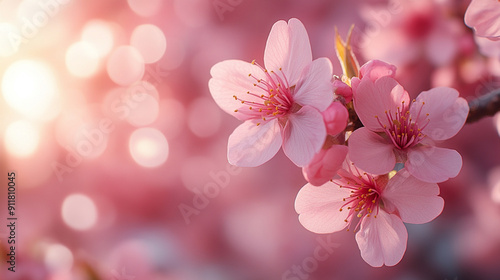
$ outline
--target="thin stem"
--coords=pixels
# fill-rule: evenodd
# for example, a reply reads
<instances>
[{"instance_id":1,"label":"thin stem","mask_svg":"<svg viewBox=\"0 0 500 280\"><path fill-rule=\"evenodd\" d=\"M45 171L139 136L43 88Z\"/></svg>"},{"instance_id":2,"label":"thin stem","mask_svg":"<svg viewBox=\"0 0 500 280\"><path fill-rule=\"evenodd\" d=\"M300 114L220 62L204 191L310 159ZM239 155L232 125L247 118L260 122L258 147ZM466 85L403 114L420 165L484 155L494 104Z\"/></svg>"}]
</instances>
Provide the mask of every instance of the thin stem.
<instances>
[{"instance_id":1,"label":"thin stem","mask_svg":"<svg viewBox=\"0 0 500 280\"><path fill-rule=\"evenodd\" d=\"M496 114L496 113L500 111L500 89L497 89L487 94L470 101L469 104L470 110L467 118L466 123L472 123L481 119L487 116L492 116Z\"/></svg>"}]
</instances>

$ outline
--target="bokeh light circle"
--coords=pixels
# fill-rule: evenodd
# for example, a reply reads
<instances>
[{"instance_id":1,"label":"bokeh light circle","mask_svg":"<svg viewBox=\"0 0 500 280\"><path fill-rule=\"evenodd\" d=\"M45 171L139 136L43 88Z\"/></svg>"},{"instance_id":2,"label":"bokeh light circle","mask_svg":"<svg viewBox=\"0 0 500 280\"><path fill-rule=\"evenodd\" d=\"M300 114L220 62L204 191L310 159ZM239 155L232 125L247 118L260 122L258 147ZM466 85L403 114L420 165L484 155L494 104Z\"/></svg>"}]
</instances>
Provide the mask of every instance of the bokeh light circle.
<instances>
[{"instance_id":1,"label":"bokeh light circle","mask_svg":"<svg viewBox=\"0 0 500 280\"><path fill-rule=\"evenodd\" d=\"M58 91L56 81L54 75L49 67L45 64L41 62L29 60L19 60L10 65L4 73L2 81L2 90L3 96L9 106L27 117L39 120L54 117L54 112L49 112L53 107L56 101L58 95Z\"/></svg>"},{"instance_id":2,"label":"bokeh light circle","mask_svg":"<svg viewBox=\"0 0 500 280\"><path fill-rule=\"evenodd\" d=\"M156 62L164 55L167 45L166 39L161 29L154 25L150 24L144 24L136 27L132 33L130 41L130 44L134 47L140 52L144 59L145 63L152 63Z\"/></svg>"},{"instance_id":3,"label":"bokeh light circle","mask_svg":"<svg viewBox=\"0 0 500 280\"><path fill-rule=\"evenodd\" d=\"M71 251L66 246L59 244L54 244L48 246L45 252L44 259L45 265L51 270L55 272L64 272L68 271L72 268L74 261L74 257Z\"/></svg>"},{"instance_id":4,"label":"bokeh light circle","mask_svg":"<svg viewBox=\"0 0 500 280\"><path fill-rule=\"evenodd\" d=\"M160 9L162 2L162 0L150 0L146 1L142 0L127 0L127 2L131 10L135 13L140 16L147 17L155 15Z\"/></svg>"},{"instance_id":5,"label":"bokeh light circle","mask_svg":"<svg viewBox=\"0 0 500 280\"><path fill-rule=\"evenodd\" d=\"M130 85L140 80L144 74L145 69L144 60L141 55L137 49L131 46L120 46L111 54L107 62L107 70L108 74L112 81L119 85L126 86Z\"/></svg>"},{"instance_id":6,"label":"bokeh light circle","mask_svg":"<svg viewBox=\"0 0 500 280\"><path fill-rule=\"evenodd\" d=\"M63 202L61 211L63 220L70 228L81 231L91 229L96 223L98 214L96 205L92 199L85 195L81 194L74 194L67 196Z\"/></svg>"},{"instance_id":7,"label":"bokeh light circle","mask_svg":"<svg viewBox=\"0 0 500 280\"><path fill-rule=\"evenodd\" d=\"M82 31L81 40L86 42L92 45L96 49L98 54L101 58L109 54L114 44L114 35L113 30L110 24L102 20L95 19L87 22L84 27Z\"/></svg>"},{"instance_id":8,"label":"bokeh light circle","mask_svg":"<svg viewBox=\"0 0 500 280\"><path fill-rule=\"evenodd\" d=\"M132 157L136 163L144 167L156 167L162 164L167 160L169 152L169 146L166 138L161 132L153 128L141 128L134 131L130 137L129 142L129 149Z\"/></svg>"},{"instance_id":9,"label":"bokeh light circle","mask_svg":"<svg viewBox=\"0 0 500 280\"><path fill-rule=\"evenodd\" d=\"M95 74L99 67L99 54L97 50L94 46L84 41L80 41L73 44L67 49L65 60L66 66L71 74L77 77L86 78L91 76Z\"/></svg>"},{"instance_id":10,"label":"bokeh light circle","mask_svg":"<svg viewBox=\"0 0 500 280\"><path fill-rule=\"evenodd\" d=\"M6 128L5 135L5 146L8 153L16 157L24 158L29 156L33 154L36 150L39 144L40 138L39 131L33 124L29 122L24 120L20 120L12 123Z\"/></svg>"}]
</instances>

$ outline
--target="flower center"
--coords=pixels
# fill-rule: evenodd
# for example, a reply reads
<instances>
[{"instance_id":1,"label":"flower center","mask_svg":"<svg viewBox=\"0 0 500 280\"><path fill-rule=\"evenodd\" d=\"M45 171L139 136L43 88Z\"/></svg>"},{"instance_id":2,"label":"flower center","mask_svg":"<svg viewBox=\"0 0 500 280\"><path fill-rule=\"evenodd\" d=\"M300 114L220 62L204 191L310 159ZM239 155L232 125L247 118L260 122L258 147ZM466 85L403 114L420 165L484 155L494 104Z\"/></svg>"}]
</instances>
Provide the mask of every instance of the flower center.
<instances>
[{"instance_id":1,"label":"flower center","mask_svg":"<svg viewBox=\"0 0 500 280\"><path fill-rule=\"evenodd\" d=\"M338 211L344 211L345 208L349 213L345 221L348 225L348 231L352 220L355 217L360 218L354 230L356 231L363 219L367 217L371 217L372 213L375 218L379 210L379 207L381 195L381 188L374 177L366 173L362 173L353 165L349 167L349 171L342 169L337 173L342 179L333 181L341 188L351 189L349 197L343 198L344 203Z\"/></svg>"},{"instance_id":2,"label":"flower center","mask_svg":"<svg viewBox=\"0 0 500 280\"><path fill-rule=\"evenodd\" d=\"M279 68L279 72L269 71L258 64L254 60L251 64L257 65L264 74L265 78L258 78L254 75L250 73L248 77L252 77L255 81L253 84L255 91L247 91L244 97L233 95L234 99L245 105L234 111L245 114L251 118L249 119L262 119L262 121L268 121L276 118L281 119L286 119L286 115L291 111L294 111L300 109L300 105L293 103L292 92L296 86L290 86L281 68ZM260 121L257 125L261 125Z\"/></svg>"},{"instance_id":3,"label":"flower center","mask_svg":"<svg viewBox=\"0 0 500 280\"><path fill-rule=\"evenodd\" d=\"M422 125L418 123L421 115L422 109L426 102L422 102L422 103L415 120L414 120L410 114L409 106L406 106L403 100L401 107L398 107L396 112L386 111L385 110L386 120L385 124L380 120L378 116L375 116L386 134L391 140L397 149L402 150L415 146L427 136L421 132L426 127L430 120L427 118L427 122ZM419 106L414 99L412 102L412 106ZM427 113L425 117L428 117Z\"/></svg>"}]
</instances>

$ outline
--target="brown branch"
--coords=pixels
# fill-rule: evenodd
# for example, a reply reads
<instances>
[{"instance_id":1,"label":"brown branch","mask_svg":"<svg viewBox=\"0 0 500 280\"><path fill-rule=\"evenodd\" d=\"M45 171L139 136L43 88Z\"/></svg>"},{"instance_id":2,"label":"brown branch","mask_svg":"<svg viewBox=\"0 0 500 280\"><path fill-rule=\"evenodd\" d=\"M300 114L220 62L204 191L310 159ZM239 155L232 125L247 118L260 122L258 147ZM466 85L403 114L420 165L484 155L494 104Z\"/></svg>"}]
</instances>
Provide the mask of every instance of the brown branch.
<instances>
[{"instance_id":1,"label":"brown branch","mask_svg":"<svg viewBox=\"0 0 500 280\"><path fill-rule=\"evenodd\" d=\"M468 104L470 109L466 122L467 123L472 123L481 119L487 116L492 116L496 114L496 113L500 111L500 88L487 94L470 101Z\"/></svg>"}]
</instances>

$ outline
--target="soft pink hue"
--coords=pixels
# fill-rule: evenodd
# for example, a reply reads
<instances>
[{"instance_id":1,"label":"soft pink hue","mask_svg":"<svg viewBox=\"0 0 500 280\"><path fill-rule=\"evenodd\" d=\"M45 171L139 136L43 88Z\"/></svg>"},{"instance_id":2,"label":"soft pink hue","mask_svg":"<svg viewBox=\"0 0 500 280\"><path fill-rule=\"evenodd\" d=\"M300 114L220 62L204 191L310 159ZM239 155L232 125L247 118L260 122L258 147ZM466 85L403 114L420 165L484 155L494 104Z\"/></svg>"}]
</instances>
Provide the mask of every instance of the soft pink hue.
<instances>
[{"instance_id":1,"label":"soft pink hue","mask_svg":"<svg viewBox=\"0 0 500 280\"><path fill-rule=\"evenodd\" d=\"M476 35L478 36L487 38L493 40L500 40L500 2L497 0L472 0L465 14L464 18L466 25L474 29Z\"/></svg>"},{"instance_id":2,"label":"soft pink hue","mask_svg":"<svg viewBox=\"0 0 500 280\"><path fill-rule=\"evenodd\" d=\"M403 222L417 224L427 223L434 219L443 211L444 201L439 195L439 188L437 184L423 182L410 175L406 169L401 170L389 181L387 175L377 176L365 173L346 160L344 167L338 172L339 178L318 187L307 184L299 191L295 203L295 208L299 216L299 220L306 229L316 233L330 233L342 230L355 222L356 239L363 259L370 265L375 267L396 265L402 258L406 249L408 235Z\"/></svg>"},{"instance_id":3,"label":"soft pink hue","mask_svg":"<svg viewBox=\"0 0 500 280\"><path fill-rule=\"evenodd\" d=\"M397 70L395 66L379 60L371 60L360 67L359 73L359 77L352 77L351 84L354 92L362 79L368 79L374 82L378 79L382 77L387 76L394 78L396 74L396 70Z\"/></svg>"},{"instance_id":4,"label":"soft pink hue","mask_svg":"<svg viewBox=\"0 0 500 280\"><path fill-rule=\"evenodd\" d=\"M469 109L466 99L459 98L459 93L451 88L439 87L423 92L414 100L410 102L409 95L399 83L388 75L374 80L362 78L354 92L354 106L357 113L364 126L353 132L349 139L349 155L353 162L366 171L376 174L386 174L394 168L396 162L404 163L408 171L414 176L423 181L434 183L442 182L459 174L462 164L461 156L454 150L435 147L435 142L449 139L459 132L465 122Z\"/></svg>"},{"instance_id":5,"label":"soft pink hue","mask_svg":"<svg viewBox=\"0 0 500 280\"><path fill-rule=\"evenodd\" d=\"M305 179L311 184L315 186L320 186L327 182L335 176L337 172L342 166L348 152L348 147L343 145L333 145L328 149L324 149L320 150L309 164L302 169Z\"/></svg>"},{"instance_id":6,"label":"soft pink hue","mask_svg":"<svg viewBox=\"0 0 500 280\"><path fill-rule=\"evenodd\" d=\"M332 78L332 66L330 60L323 58L313 60L308 36L305 27L298 19L290 19L288 23L280 20L274 24L268 38L264 55L265 68L255 63L250 63L238 60L227 60L214 65L211 70L212 78L209 82L210 91L216 103L226 112L245 122L238 127L229 138L228 149L228 159L231 164L239 166L258 166L272 158L282 146L285 153L297 166L306 166L322 146L327 134L321 111L327 109L333 100Z\"/></svg>"},{"instance_id":7,"label":"soft pink hue","mask_svg":"<svg viewBox=\"0 0 500 280\"><path fill-rule=\"evenodd\" d=\"M459 54L459 43L464 33L463 21L449 15L455 13L458 5L453 1L420 0L416 1L391 1L385 5L378 5L374 3L360 6L360 15L366 21L366 26L360 38L360 51L366 59L380 59L401 66L410 66L416 63L429 62L436 66L443 66L452 62Z\"/></svg>"},{"instance_id":8,"label":"soft pink hue","mask_svg":"<svg viewBox=\"0 0 500 280\"><path fill-rule=\"evenodd\" d=\"M336 79L335 79L333 83L333 86L335 94L344 98L346 103L347 103L351 102L352 98L352 90L350 86L340 80Z\"/></svg>"},{"instance_id":9,"label":"soft pink hue","mask_svg":"<svg viewBox=\"0 0 500 280\"><path fill-rule=\"evenodd\" d=\"M341 133L346 127L349 115L347 108L339 102L333 102L325 111L321 112L326 126L327 134L331 135L335 135Z\"/></svg>"}]
</instances>

